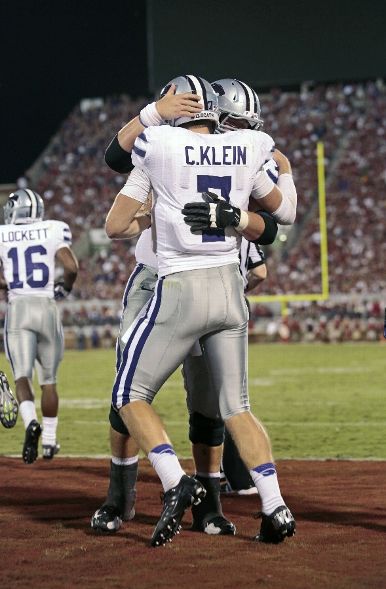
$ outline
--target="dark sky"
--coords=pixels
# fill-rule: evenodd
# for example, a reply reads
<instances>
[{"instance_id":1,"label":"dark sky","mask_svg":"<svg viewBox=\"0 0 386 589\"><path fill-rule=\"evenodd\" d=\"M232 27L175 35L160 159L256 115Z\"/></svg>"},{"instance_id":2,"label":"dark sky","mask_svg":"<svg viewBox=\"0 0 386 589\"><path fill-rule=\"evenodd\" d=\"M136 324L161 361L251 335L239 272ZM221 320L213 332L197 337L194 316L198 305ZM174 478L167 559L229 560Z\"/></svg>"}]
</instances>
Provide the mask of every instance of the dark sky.
<instances>
[{"instance_id":1,"label":"dark sky","mask_svg":"<svg viewBox=\"0 0 386 589\"><path fill-rule=\"evenodd\" d=\"M384 27L386 20L386 0L322 0L298 0L291 5L286 0L230 0L140 0L0 0L0 124L1 134L0 183L15 181L34 162L70 111L82 98L109 95L122 92L137 96L158 88L170 78L183 73L196 73L210 79L232 76L240 77L260 88L272 83L284 85L303 80L363 79L380 75L386 77L386 38ZM152 23L149 34L151 85L148 81L147 36L147 15Z\"/></svg>"},{"instance_id":2,"label":"dark sky","mask_svg":"<svg viewBox=\"0 0 386 589\"><path fill-rule=\"evenodd\" d=\"M82 97L101 96L124 92L134 96L147 93L146 14L146 2L142 0L0 0L0 110L1 146L0 183L12 182L27 169L41 152L64 118Z\"/></svg>"}]
</instances>

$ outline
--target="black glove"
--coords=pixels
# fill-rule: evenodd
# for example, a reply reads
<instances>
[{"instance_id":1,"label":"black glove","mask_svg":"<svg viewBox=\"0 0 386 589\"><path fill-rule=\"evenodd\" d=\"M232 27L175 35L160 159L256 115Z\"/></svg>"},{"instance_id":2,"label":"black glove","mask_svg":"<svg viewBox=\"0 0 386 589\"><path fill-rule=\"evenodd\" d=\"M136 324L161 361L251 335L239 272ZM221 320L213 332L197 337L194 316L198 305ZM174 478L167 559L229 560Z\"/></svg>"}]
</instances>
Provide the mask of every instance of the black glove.
<instances>
[{"instance_id":1,"label":"black glove","mask_svg":"<svg viewBox=\"0 0 386 589\"><path fill-rule=\"evenodd\" d=\"M216 194L209 192L204 192L203 195L210 202L198 202L186 203L182 211L185 223L190 225L192 234L193 233L210 229L223 229L229 226L236 227L239 225L241 212L239 208L233 207L230 203L220 199Z\"/></svg>"},{"instance_id":2,"label":"black glove","mask_svg":"<svg viewBox=\"0 0 386 589\"><path fill-rule=\"evenodd\" d=\"M61 281L58 282L54 284L54 299L57 300L61 300L67 297L71 291L71 289L68 290L64 285L65 284Z\"/></svg>"}]
</instances>

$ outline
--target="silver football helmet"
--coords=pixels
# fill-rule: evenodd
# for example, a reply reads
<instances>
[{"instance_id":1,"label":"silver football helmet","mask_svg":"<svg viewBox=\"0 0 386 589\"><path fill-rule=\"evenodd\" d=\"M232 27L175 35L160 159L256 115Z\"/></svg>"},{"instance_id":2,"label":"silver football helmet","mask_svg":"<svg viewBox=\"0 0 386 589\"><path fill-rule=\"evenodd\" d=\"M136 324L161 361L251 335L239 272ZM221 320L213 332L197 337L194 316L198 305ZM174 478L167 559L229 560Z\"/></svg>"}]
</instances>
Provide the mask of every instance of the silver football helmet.
<instances>
[{"instance_id":1,"label":"silver football helmet","mask_svg":"<svg viewBox=\"0 0 386 589\"><path fill-rule=\"evenodd\" d=\"M40 195L34 191L29 189L19 189L10 194L3 208L4 214L4 220L5 224L11 224L32 223L43 219L44 213L44 202Z\"/></svg>"},{"instance_id":2,"label":"silver football helmet","mask_svg":"<svg viewBox=\"0 0 386 589\"><path fill-rule=\"evenodd\" d=\"M180 126L186 123L198 120L213 121L217 127L219 118L218 101L217 96L209 82L199 76L191 75L184 75L172 79L160 92L161 99L169 89L171 84L175 84L176 88L176 94L181 94L187 92L197 94L202 97L203 110L191 117L181 117L174 119L164 121L171 126Z\"/></svg>"},{"instance_id":3,"label":"silver football helmet","mask_svg":"<svg viewBox=\"0 0 386 589\"><path fill-rule=\"evenodd\" d=\"M259 99L255 91L248 85L236 79L227 78L218 80L212 83L212 87L218 96L218 102L220 113L220 120L218 128L219 132L232 131L236 128L229 123L229 118L242 119L248 122L251 129L257 130L262 127L263 121L260 117L261 112Z\"/></svg>"}]
</instances>

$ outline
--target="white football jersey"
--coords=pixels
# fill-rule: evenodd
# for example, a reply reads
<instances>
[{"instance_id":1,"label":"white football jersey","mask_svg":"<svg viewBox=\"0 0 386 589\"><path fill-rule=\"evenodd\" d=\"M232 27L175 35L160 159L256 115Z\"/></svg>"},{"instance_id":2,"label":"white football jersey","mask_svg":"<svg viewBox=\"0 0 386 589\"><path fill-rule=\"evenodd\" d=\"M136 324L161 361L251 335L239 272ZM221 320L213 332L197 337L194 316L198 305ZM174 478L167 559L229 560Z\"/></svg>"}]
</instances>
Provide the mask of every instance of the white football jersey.
<instances>
[{"instance_id":1,"label":"white football jersey","mask_svg":"<svg viewBox=\"0 0 386 589\"><path fill-rule=\"evenodd\" d=\"M50 220L24 224L0 225L0 258L2 262L4 276L8 286L8 297L11 301L15 296L26 295L54 298L55 257L56 251L62 247L71 246L72 236L68 225L63 222Z\"/></svg>"},{"instance_id":2,"label":"white football jersey","mask_svg":"<svg viewBox=\"0 0 386 589\"><path fill-rule=\"evenodd\" d=\"M257 177L265 161L270 158L274 143L270 136L260 131L240 130L218 135L196 133L183 128L165 126L147 128L137 139L133 149L132 160L138 170L133 171L121 192L144 203L151 186L153 190L153 213L155 225L157 258L160 276L176 272L204 267L208 268L238 262L241 237L234 229L218 230L211 229L199 234L192 234L189 226L185 223L181 210L187 202L202 202L202 192L210 191L243 210L248 210L249 197L258 187Z\"/></svg>"},{"instance_id":3,"label":"white football jersey","mask_svg":"<svg viewBox=\"0 0 386 589\"><path fill-rule=\"evenodd\" d=\"M158 269L158 262L157 257L155 251L155 242L152 235L153 231L153 225L142 232L137 242L135 250L135 254L136 262L149 266L155 269Z\"/></svg>"}]
</instances>

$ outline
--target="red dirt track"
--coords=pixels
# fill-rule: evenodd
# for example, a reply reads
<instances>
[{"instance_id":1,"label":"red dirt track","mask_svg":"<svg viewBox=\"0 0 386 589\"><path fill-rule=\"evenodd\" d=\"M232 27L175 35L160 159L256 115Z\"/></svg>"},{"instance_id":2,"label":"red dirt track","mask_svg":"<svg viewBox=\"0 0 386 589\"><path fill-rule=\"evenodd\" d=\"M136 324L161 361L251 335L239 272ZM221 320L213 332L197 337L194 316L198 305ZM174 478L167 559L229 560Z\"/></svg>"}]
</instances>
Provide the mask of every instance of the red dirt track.
<instances>
[{"instance_id":1,"label":"red dirt track","mask_svg":"<svg viewBox=\"0 0 386 589\"><path fill-rule=\"evenodd\" d=\"M256 497L224 497L223 502L224 512L237 526L237 537L212 537L188 531L190 514L185 515L183 532L168 547L149 548L149 539L160 512L160 485L147 461L141 462L136 517L114 536L94 535L89 524L91 515L104 498L108 482L108 460L96 460L56 458L48 463L40 459L34 465L24 465L20 459L0 457L1 480L0 487L0 585L8 589L25 588L69 589L76 587L99 589L203 588L333 589L386 588L386 462L314 461L284 461L277 463L283 495L297 519L298 531L295 537L277 546L255 543L250 540L259 528L259 520L252 518L260 508ZM186 471L191 472L191 462L186 462Z\"/></svg>"}]
</instances>

